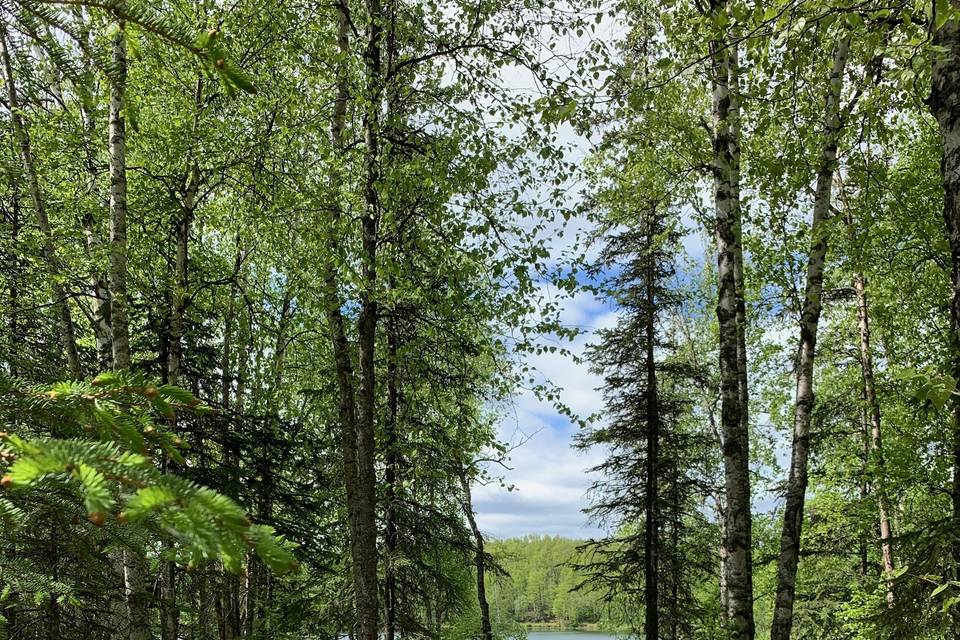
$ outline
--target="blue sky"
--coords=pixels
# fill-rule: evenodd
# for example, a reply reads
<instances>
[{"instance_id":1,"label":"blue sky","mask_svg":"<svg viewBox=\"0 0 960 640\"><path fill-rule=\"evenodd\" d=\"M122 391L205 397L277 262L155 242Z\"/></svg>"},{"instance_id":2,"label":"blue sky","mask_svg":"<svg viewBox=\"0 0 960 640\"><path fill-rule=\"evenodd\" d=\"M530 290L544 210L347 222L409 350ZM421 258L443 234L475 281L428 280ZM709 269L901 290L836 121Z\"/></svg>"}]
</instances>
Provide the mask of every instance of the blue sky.
<instances>
[{"instance_id":1,"label":"blue sky","mask_svg":"<svg viewBox=\"0 0 960 640\"><path fill-rule=\"evenodd\" d=\"M582 511L589 503L588 489L598 476L587 472L603 460L604 453L598 450L578 451L570 445L579 428L547 402L538 400L531 392L519 392L498 426L501 440L510 443L523 443L512 451L508 470L499 470L505 483L515 488L511 492L496 484L476 487L473 498L479 524L484 533L495 538L502 538L533 534L586 538L600 534L601 530L589 521ZM562 309L560 320L565 326L578 328L582 332L574 341L564 344L573 354L548 353L528 358L527 362L562 390L562 401L577 415L586 417L604 411L600 378L590 372L587 364L574 361L594 338L594 331L615 325L617 310L588 291L580 291L572 296L563 296L545 284L540 293L547 299L557 300ZM684 242L686 253L697 264L702 264L704 256L703 239L695 224L688 216L683 216L691 232ZM584 229L585 221L573 219L570 225Z\"/></svg>"}]
</instances>

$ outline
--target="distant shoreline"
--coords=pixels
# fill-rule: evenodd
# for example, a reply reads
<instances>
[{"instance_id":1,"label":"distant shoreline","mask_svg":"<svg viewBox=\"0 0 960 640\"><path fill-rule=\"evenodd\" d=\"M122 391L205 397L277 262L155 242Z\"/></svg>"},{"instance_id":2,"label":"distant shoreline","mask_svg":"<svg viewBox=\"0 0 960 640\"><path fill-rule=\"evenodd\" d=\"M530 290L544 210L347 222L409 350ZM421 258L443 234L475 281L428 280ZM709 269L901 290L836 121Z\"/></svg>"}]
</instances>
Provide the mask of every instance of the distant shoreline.
<instances>
[{"instance_id":1,"label":"distant shoreline","mask_svg":"<svg viewBox=\"0 0 960 640\"><path fill-rule=\"evenodd\" d=\"M598 632L604 630L596 623L573 624L562 622L525 622L520 624L526 631L593 631Z\"/></svg>"}]
</instances>

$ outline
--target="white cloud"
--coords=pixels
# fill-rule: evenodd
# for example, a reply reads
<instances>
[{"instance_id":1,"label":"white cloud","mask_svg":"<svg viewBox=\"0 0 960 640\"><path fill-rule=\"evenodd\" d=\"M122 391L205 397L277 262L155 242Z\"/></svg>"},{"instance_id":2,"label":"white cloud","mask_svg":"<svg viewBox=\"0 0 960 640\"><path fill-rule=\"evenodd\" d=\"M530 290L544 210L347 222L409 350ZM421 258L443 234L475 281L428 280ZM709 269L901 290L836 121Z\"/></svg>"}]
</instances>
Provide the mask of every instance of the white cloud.
<instances>
[{"instance_id":1,"label":"white cloud","mask_svg":"<svg viewBox=\"0 0 960 640\"><path fill-rule=\"evenodd\" d=\"M500 438L515 444L524 440L523 444L512 451L507 470L501 470L504 481L516 488L512 492L494 484L475 488L474 503L480 526L487 534L501 538L533 533L559 535L582 538L596 535L599 530L588 522L582 510L587 504L587 492L595 477L587 471L602 461L603 453L595 450L583 452L570 447L577 428L548 402L539 400L532 392L526 391L517 394L512 410L500 423ZM547 379L562 390L561 400L578 415L585 416L601 411L603 407L602 394L597 389L602 381L590 372L586 363L577 363L572 356L582 356L596 329L612 326L617 316L604 302L583 291L562 301L561 318L564 324L584 329L584 334L566 345L573 354L545 353L529 358L528 363L536 368L541 379Z\"/></svg>"}]
</instances>

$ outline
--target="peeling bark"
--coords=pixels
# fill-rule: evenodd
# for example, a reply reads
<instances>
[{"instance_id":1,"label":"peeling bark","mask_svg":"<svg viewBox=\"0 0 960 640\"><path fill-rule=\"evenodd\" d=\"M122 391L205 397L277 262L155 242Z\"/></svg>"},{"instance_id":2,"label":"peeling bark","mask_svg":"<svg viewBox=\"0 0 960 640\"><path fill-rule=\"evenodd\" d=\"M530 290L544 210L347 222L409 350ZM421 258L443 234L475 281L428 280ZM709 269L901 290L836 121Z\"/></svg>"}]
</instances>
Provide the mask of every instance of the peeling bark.
<instances>
[{"instance_id":1,"label":"peeling bark","mask_svg":"<svg viewBox=\"0 0 960 640\"><path fill-rule=\"evenodd\" d=\"M723 41L715 41L710 44L713 66L713 87L714 149L713 160L718 276L719 359L721 383L721 429L723 448L726 510L725 524L727 615L733 637L743 640L752 640L755 634L753 610L751 509L749 467L749 437L745 425L740 365L741 357L739 345L742 330L738 323L737 255L738 251L739 205L735 198L738 185L737 147L731 127L731 115L736 120L736 113L731 114L730 78L737 75L731 68L737 59ZM723 11L726 5L720 2L712 4L713 11Z\"/></svg>"},{"instance_id":2,"label":"peeling bark","mask_svg":"<svg viewBox=\"0 0 960 640\"><path fill-rule=\"evenodd\" d=\"M119 370L128 370L131 366L129 336L127 286L127 230L126 132L124 110L124 100L127 64L125 35L121 26L112 43L112 58L115 76L110 81L109 132L110 212L110 246L109 279L111 310L112 340L114 367Z\"/></svg>"}]
</instances>

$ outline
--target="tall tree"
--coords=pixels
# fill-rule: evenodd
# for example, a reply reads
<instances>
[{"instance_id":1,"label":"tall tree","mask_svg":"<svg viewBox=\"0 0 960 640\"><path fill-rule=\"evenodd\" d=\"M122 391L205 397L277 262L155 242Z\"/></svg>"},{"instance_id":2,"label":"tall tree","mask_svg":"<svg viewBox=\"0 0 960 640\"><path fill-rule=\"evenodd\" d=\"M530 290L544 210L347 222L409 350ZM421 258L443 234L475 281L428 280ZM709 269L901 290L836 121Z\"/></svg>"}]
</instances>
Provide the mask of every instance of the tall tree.
<instances>
[{"instance_id":1,"label":"tall tree","mask_svg":"<svg viewBox=\"0 0 960 640\"><path fill-rule=\"evenodd\" d=\"M744 418L746 398L745 375L739 370L746 354L741 347L742 324L738 321L740 303L737 282L739 248L740 206L737 198L739 189L739 142L733 139L739 129L730 125L738 119L738 114L731 111L731 80L738 77L734 67L738 58L731 53L733 45L721 38L711 41L713 113L713 158L715 223L717 254L719 349L721 388L721 421L725 476L725 556L727 607L731 627L737 638L749 640L754 637L753 605L749 436ZM711 2L712 15L724 15L727 9L724 2Z\"/></svg>"},{"instance_id":2,"label":"tall tree","mask_svg":"<svg viewBox=\"0 0 960 640\"><path fill-rule=\"evenodd\" d=\"M58 316L62 347L65 355L68 373L74 378L78 378L82 375L76 341L75 330L66 290L63 284L64 275L61 270L53 242L53 232L50 224L33 154L29 135L22 118L22 110L12 67L9 39L5 25L0 25L0 42L4 74L12 125L19 150L23 171L39 228L43 236L42 254L51 275L53 299L53 304Z\"/></svg>"},{"instance_id":3,"label":"tall tree","mask_svg":"<svg viewBox=\"0 0 960 640\"><path fill-rule=\"evenodd\" d=\"M844 35L834 49L824 112L823 137L814 198L810 245L807 260L806 283L800 322L800 337L798 350L792 452L777 573L777 593L771 636L772 640L786 640L790 637L793 621L793 607L797 566L799 562L804 503L808 482L808 464L811 417L814 403L813 380L817 335L822 308L823 285L828 239L826 226L832 215L832 192L837 164L837 152L841 131L840 104L851 36Z\"/></svg>"},{"instance_id":4,"label":"tall tree","mask_svg":"<svg viewBox=\"0 0 960 640\"><path fill-rule=\"evenodd\" d=\"M947 359L947 365L954 379L960 381L960 23L951 4L937 5L934 18L933 44L938 48L932 57L930 108L939 125L942 152L941 161L941 175L944 191L943 216L951 259L950 339L948 344L951 351ZM953 478L951 491L952 507L952 521L954 529L960 528L960 403L954 402L953 407L952 439L950 446L953 463ZM953 579L960 580L960 538L952 543ZM953 637L960 637L960 611L953 611Z\"/></svg>"},{"instance_id":5,"label":"tall tree","mask_svg":"<svg viewBox=\"0 0 960 640\"><path fill-rule=\"evenodd\" d=\"M895 569L893 551L893 538L885 473L885 459L883 451L880 406L877 396L870 335L869 305L867 296L865 279L862 273L858 272L854 275L853 285L857 301L859 346L863 385L863 393L870 430L867 460L876 468L876 487L882 566L886 581L887 601L892 606L895 601L895 588L892 576Z\"/></svg>"}]
</instances>

